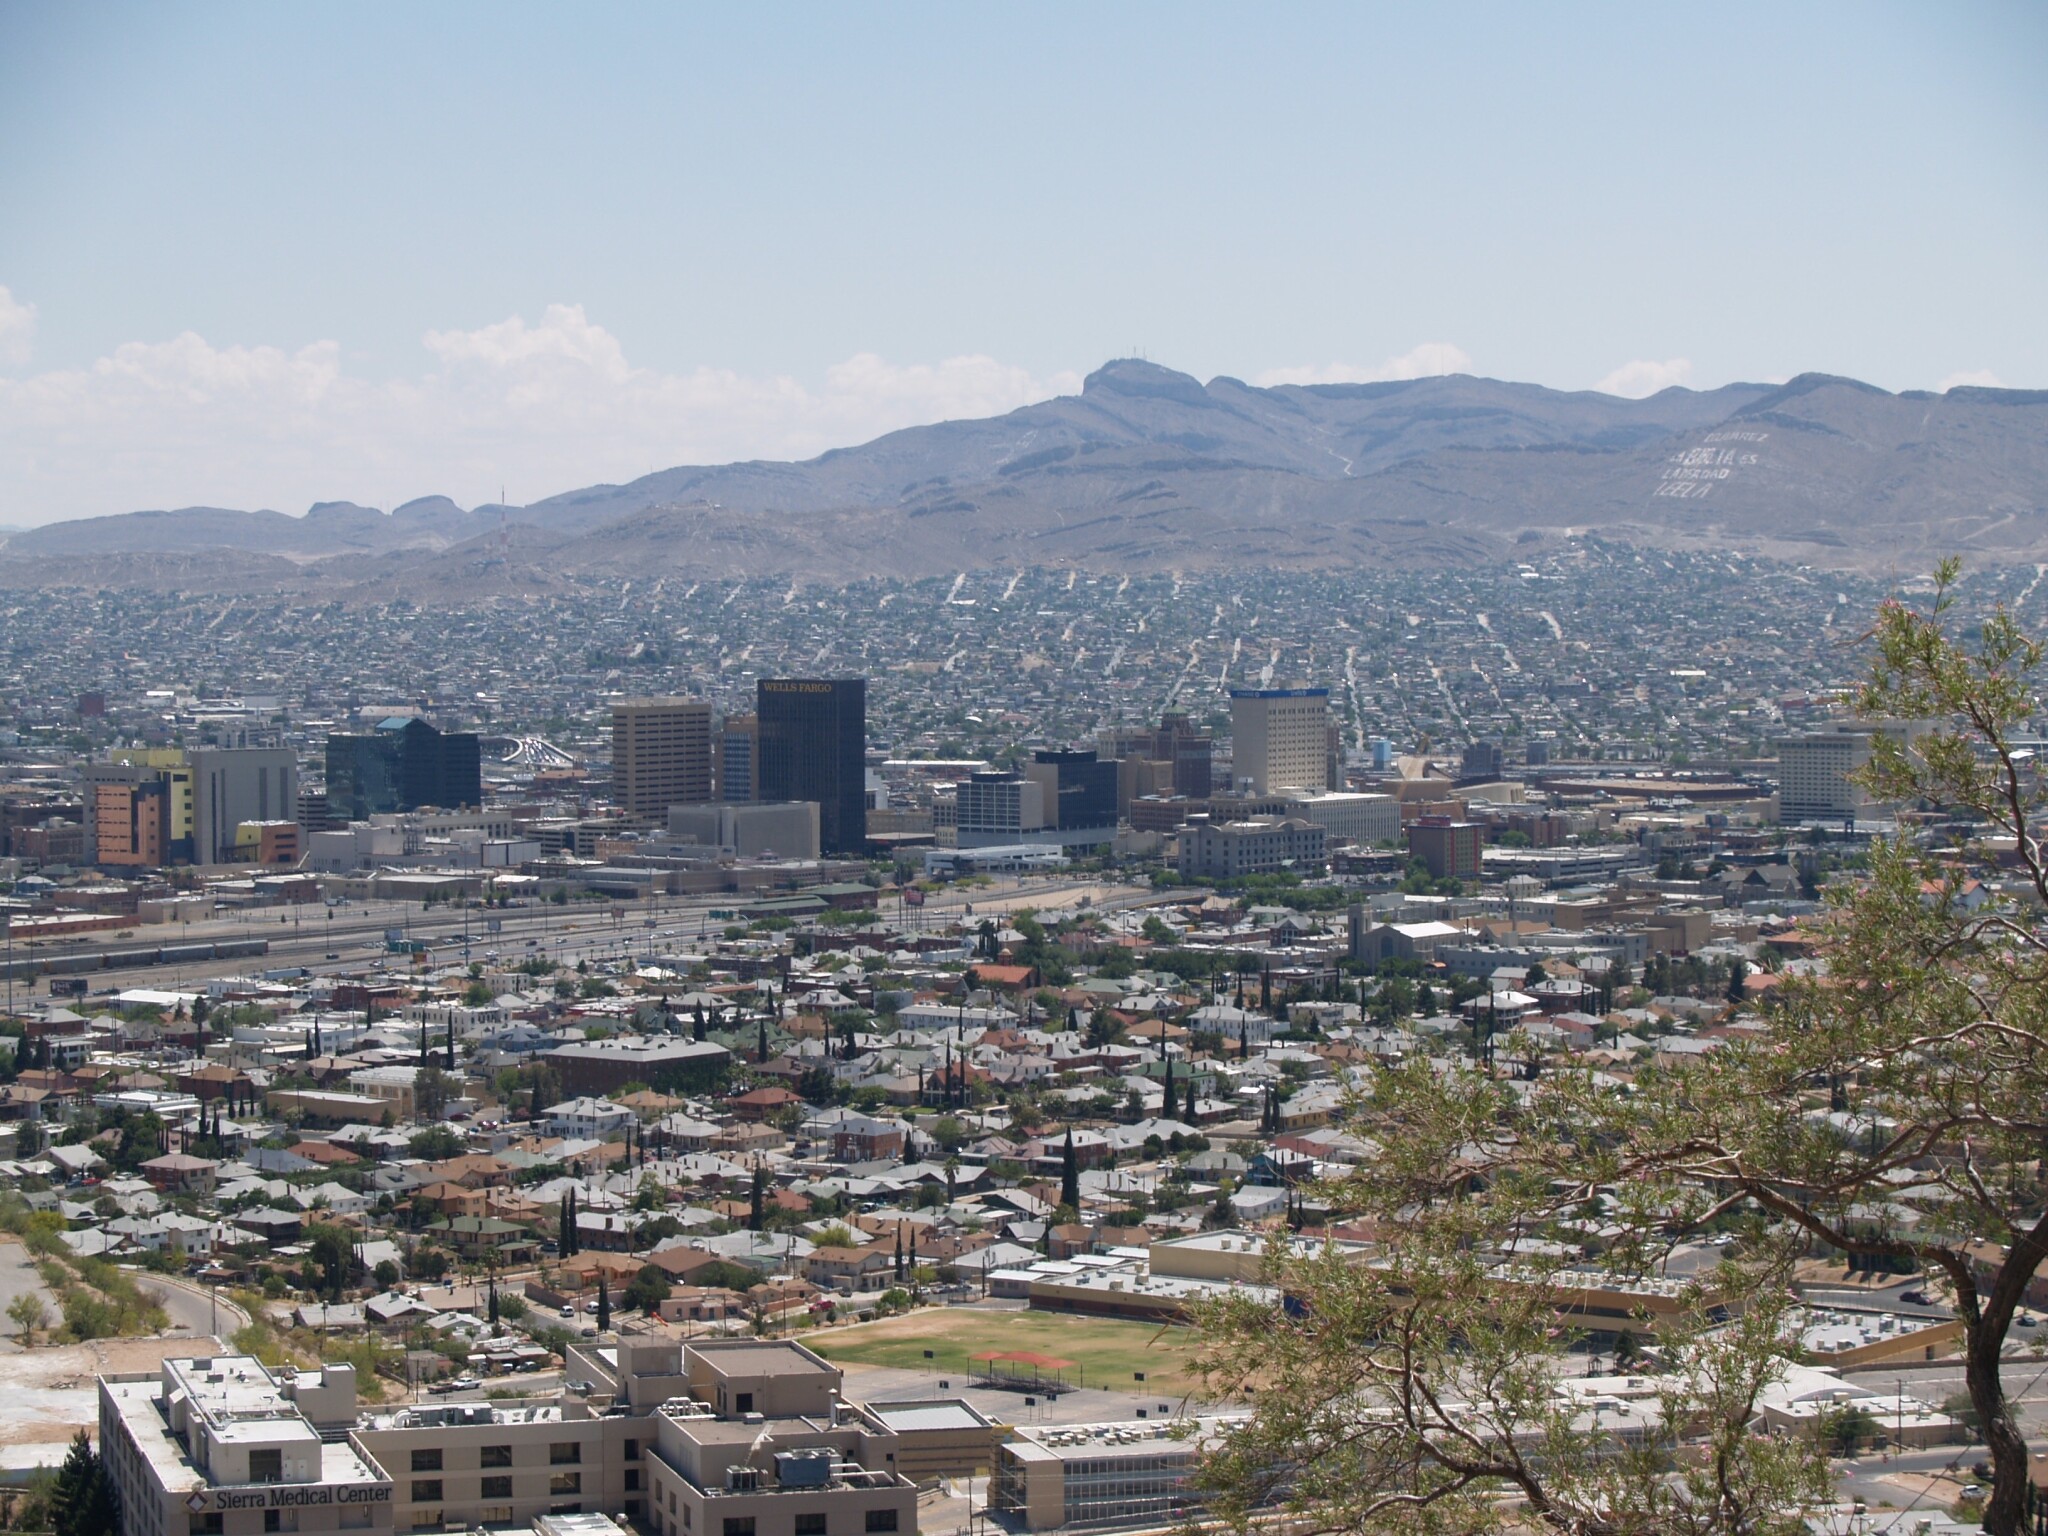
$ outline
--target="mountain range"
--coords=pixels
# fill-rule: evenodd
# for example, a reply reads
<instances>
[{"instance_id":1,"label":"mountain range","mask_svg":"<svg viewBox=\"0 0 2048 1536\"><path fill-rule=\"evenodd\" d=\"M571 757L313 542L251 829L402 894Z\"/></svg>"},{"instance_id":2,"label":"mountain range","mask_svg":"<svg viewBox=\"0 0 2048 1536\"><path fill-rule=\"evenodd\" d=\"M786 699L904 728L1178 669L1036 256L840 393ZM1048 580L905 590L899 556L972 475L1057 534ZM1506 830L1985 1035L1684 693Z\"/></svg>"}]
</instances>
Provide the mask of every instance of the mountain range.
<instances>
[{"instance_id":1,"label":"mountain range","mask_svg":"<svg viewBox=\"0 0 2048 1536\"><path fill-rule=\"evenodd\" d=\"M755 462L664 470L624 485L596 485L521 507L462 507L437 496L387 512L346 503L317 504L303 517L199 507L76 520L9 534L0 553L0 586L143 585L182 590L263 587L360 598L505 594L673 571L703 578L781 574L820 580L1051 565L1130 571L1245 565L1288 567L1499 559L1579 532L1664 547L1723 547L1829 567L1913 570L1950 551L1982 564L2048 560L2048 392L1977 388L1895 393L1827 374L1703 391L1670 388L1641 401L1456 375L1382 383L1254 387L1224 376L1204 383L1147 361L1117 360L1089 375L1081 391L991 418L914 427L801 463Z\"/></svg>"}]
</instances>

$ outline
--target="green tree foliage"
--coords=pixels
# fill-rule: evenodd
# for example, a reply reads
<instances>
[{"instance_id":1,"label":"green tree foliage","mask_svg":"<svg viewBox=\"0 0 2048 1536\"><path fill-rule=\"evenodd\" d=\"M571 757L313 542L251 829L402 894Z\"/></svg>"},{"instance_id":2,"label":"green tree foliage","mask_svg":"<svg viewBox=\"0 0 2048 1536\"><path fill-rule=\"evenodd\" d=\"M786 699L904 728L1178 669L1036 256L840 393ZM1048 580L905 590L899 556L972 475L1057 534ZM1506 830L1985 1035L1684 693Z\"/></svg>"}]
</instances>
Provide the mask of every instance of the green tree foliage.
<instances>
[{"instance_id":1,"label":"green tree foliage","mask_svg":"<svg viewBox=\"0 0 2048 1536\"><path fill-rule=\"evenodd\" d=\"M427 1066L420 1069L416 1075L414 1085L414 1098L416 1113L422 1120L437 1121L455 1094L453 1082L445 1071L439 1067Z\"/></svg>"},{"instance_id":2,"label":"green tree foliage","mask_svg":"<svg viewBox=\"0 0 2048 1536\"><path fill-rule=\"evenodd\" d=\"M621 1305L651 1314L672 1294L672 1287L668 1276L658 1265L649 1264L642 1267L628 1284L621 1294Z\"/></svg>"},{"instance_id":3,"label":"green tree foliage","mask_svg":"<svg viewBox=\"0 0 2048 1536\"><path fill-rule=\"evenodd\" d=\"M463 1151L464 1145L462 1138L453 1128L445 1125L432 1125L410 1137L407 1143L408 1153L413 1157L431 1161L440 1161L457 1156Z\"/></svg>"},{"instance_id":4,"label":"green tree foliage","mask_svg":"<svg viewBox=\"0 0 2048 1536\"><path fill-rule=\"evenodd\" d=\"M23 1292L15 1297L7 1306L7 1317L17 1326L23 1347L32 1347L36 1333L47 1326L49 1315L48 1307L42 1297L32 1292Z\"/></svg>"},{"instance_id":5,"label":"green tree foliage","mask_svg":"<svg viewBox=\"0 0 2048 1536\"><path fill-rule=\"evenodd\" d=\"M118 1514L113 1485L83 1428L75 1434L65 1460L57 1473L50 1504L54 1536L114 1536L118 1526Z\"/></svg>"},{"instance_id":6,"label":"green tree foliage","mask_svg":"<svg viewBox=\"0 0 2048 1536\"><path fill-rule=\"evenodd\" d=\"M330 1301L340 1301L356 1267L354 1242L349 1230L330 1223L315 1222L305 1227L304 1236L308 1249L308 1266L317 1272L318 1291Z\"/></svg>"},{"instance_id":7,"label":"green tree foliage","mask_svg":"<svg viewBox=\"0 0 2048 1536\"><path fill-rule=\"evenodd\" d=\"M730 1290L743 1295L761 1283L761 1275L747 1266L729 1261L721 1260L697 1268L690 1276L691 1283L699 1287Z\"/></svg>"},{"instance_id":8,"label":"green tree foliage","mask_svg":"<svg viewBox=\"0 0 2048 1536\"><path fill-rule=\"evenodd\" d=\"M1335 1220L1371 1223L1380 1239L1372 1265L1275 1251L1270 1276L1297 1305L1284 1310L1239 1294L1206 1315L1211 1391L1257 1386L1258 1414L1204 1469L1228 1518L1242 1525L1263 1497L1306 1508L1319 1529L1484 1532L1520 1521L1576 1536L1794 1531L1804 1502L1826 1492L1825 1436L1764 1439L1743 1429L1782 1358L1792 1264L1816 1252L1843 1254L1860 1266L1925 1268L1945 1280L1960 1324L1965 1386L1993 1464L1983 1527L1994 1536L2021 1536L2029 1461L1999 1362L2027 1283L2048 1254L2042 1151L2048 1131L2048 860L2039 831L2048 785L2017 742L2044 712L2036 689L2045 649L2000 612L1984 618L1967 647L1948 634L1954 566L1945 566L1928 612L1888 603L1875 622L1873 676L1858 700L1867 718L1934 722L1907 750L1881 738L1864 783L1879 802L1939 805L1978 834L1941 847L1904 839L1874 847L1862 877L1839 895L1820 936L1826 977L1781 986L1766 1030L1683 1065L1642 1067L1627 1093L1569 1066L1512 1084L1503 1069L1415 1061L1375 1069L1352 1118L1379 1155L1321 1190ZM1593 1199L1600 1200L1611 1240L1595 1264L1622 1277L1650 1274L1672 1241L1714 1227L1740 1231L1728 1260L1691 1282L1681 1314L1658 1326L1664 1420L1688 1426L1689 1454L1673 1461L1600 1446L1560 1395L1572 1335L1557 1263L1522 1253L1506 1275L1499 1256L1513 1240L1569 1243Z\"/></svg>"}]
</instances>

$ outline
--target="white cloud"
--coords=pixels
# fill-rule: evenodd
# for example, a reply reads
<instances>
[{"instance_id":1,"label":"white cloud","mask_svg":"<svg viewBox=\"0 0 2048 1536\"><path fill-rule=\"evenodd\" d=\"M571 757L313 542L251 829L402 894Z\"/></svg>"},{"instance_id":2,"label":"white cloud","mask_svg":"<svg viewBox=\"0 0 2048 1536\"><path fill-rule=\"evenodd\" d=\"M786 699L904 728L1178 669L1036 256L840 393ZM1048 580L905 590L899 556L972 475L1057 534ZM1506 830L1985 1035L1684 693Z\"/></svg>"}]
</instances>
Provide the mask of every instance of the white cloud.
<instances>
[{"instance_id":1,"label":"white cloud","mask_svg":"<svg viewBox=\"0 0 2048 1536\"><path fill-rule=\"evenodd\" d=\"M1639 360L1628 362L1607 375L1593 387L1597 392L1631 398L1645 398L1666 388L1688 384L1692 371L1690 359L1673 358L1661 361Z\"/></svg>"},{"instance_id":2,"label":"white cloud","mask_svg":"<svg viewBox=\"0 0 2048 1536\"><path fill-rule=\"evenodd\" d=\"M470 331L431 331L421 338L429 363L418 375L380 381L348 372L340 343L327 339L300 348L216 347L190 332L164 342L127 344L89 366L0 381L0 523L22 524L141 508L200 504L299 511L317 500L348 499L380 506L435 492L469 505L505 494L520 503L594 482L627 480L657 468L749 458L801 458L917 423L998 413L1080 387L1075 373L1040 376L981 355L906 366L864 353L828 369L821 383L708 368L671 374L632 365L618 339L574 305L553 305L533 324L518 316Z\"/></svg>"},{"instance_id":3,"label":"white cloud","mask_svg":"<svg viewBox=\"0 0 2048 1536\"><path fill-rule=\"evenodd\" d=\"M1991 388L2001 388L2002 384L1998 376L1988 368L1953 373L1944 378L1936 387L1937 391L1943 393L1960 386L1969 386Z\"/></svg>"},{"instance_id":4,"label":"white cloud","mask_svg":"<svg viewBox=\"0 0 2048 1536\"><path fill-rule=\"evenodd\" d=\"M1450 343L1426 342L1401 356L1388 359L1374 368L1338 362L1273 369L1259 374L1253 382L1260 386L1362 383L1412 379L1471 371L1472 360L1462 349Z\"/></svg>"},{"instance_id":5,"label":"white cloud","mask_svg":"<svg viewBox=\"0 0 2048 1536\"><path fill-rule=\"evenodd\" d=\"M16 300L6 286L0 284L0 368L13 368L25 366L31 354L36 315L35 306Z\"/></svg>"}]
</instances>

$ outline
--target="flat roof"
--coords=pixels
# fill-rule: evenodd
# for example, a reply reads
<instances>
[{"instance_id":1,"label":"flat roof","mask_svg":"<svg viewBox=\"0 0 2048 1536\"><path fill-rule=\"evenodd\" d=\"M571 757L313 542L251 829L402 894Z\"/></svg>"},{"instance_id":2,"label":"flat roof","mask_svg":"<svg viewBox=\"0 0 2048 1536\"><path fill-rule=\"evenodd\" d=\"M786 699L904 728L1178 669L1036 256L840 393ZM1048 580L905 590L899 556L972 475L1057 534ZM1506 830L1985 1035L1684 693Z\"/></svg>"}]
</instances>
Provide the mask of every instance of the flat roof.
<instances>
[{"instance_id":1,"label":"flat roof","mask_svg":"<svg viewBox=\"0 0 2048 1536\"><path fill-rule=\"evenodd\" d=\"M1219 1432L1248 1415L1188 1418L1184 1416L1127 1422L1021 1427L1015 1438L1001 1447L1003 1454L1025 1461L1064 1461L1080 1458L1176 1456L1190 1459L1204 1454Z\"/></svg>"},{"instance_id":2,"label":"flat roof","mask_svg":"<svg viewBox=\"0 0 2048 1536\"><path fill-rule=\"evenodd\" d=\"M189 1459L181 1442L173 1435L163 1409L160 1375L121 1380L102 1378L103 1389L162 1488L175 1493L218 1486ZM293 1456L316 1454L320 1457L318 1474L307 1481L319 1484L386 1482L385 1475L366 1462L347 1441L324 1443L293 1406L279 1397L280 1412L248 1427L261 1429L263 1438L275 1443L288 1418L305 1431L303 1446L294 1447Z\"/></svg>"},{"instance_id":3,"label":"flat roof","mask_svg":"<svg viewBox=\"0 0 2048 1536\"><path fill-rule=\"evenodd\" d=\"M996 1424L963 1399L935 1400L866 1405L867 1411L887 1428L896 1432L992 1429Z\"/></svg>"},{"instance_id":4,"label":"flat roof","mask_svg":"<svg viewBox=\"0 0 2048 1536\"><path fill-rule=\"evenodd\" d=\"M672 1036L623 1036L591 1041L566 1042L544 1053L550 1056L570 1056L589 1059L614 1059L632 1061L656 1058L724 1057L728 1055L726 1048L713 1042Z\"/></svg>"},{"instance_id":5,"label":"flat roof","mask_svg":"<svg viewBox=\"0 0 2048 1536\"><path fill-rule=\"evenodd\" d=\"M691 1353L724 1374L750 1376L839 1374L836 1367L795 1343L757 1343L749 1341L711 1342L691 1344Z\"/></svg>"}]
</instances>

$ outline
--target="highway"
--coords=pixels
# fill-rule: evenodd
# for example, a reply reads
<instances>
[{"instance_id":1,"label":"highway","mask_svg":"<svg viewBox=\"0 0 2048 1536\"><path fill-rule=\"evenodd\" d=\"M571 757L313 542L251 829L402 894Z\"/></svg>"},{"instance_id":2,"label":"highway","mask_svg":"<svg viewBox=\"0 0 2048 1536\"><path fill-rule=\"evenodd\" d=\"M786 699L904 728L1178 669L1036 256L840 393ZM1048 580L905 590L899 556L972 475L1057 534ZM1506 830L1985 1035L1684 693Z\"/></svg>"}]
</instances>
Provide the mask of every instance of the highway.
<instances>
[{"instance_id":1,"label":"highway","mask_svg":"<svg viewBox=\"0 0 2048 1536\"><path fill-rule=\"evenodd\" d=\"M265 955L130 966L82 973L92 994L138 987L177 990L216 976L300 967L324 974L354 976L405 969L403 958L387 954L385 935L392 930L427 945L429 963L468 962L494 954L507 964L534 953L572 966L580 960L652 959L689 950L717 937L727 924L710 913L735 909L745 898L724 894L634 901L543 903L500 909L430 907L400 901L351 901L342 905L260 909L175 925L139 925L123 937L80 943L14 947L17 961L39 951L68 958L162 946L263 938L271 946ZM1027 910L1059 912L1085 904L1105 910L1160 903L1167 895L1088 877L1020 877L1000 878L992 887L951 888L932 894L925 907L904 909L884 897L882 916L918 929L941 929L961 919ZM15 980L17 1002L29 996L30 980ZM49 979L36 978L33 989L47 996Z\"/></svg>"}]
</instances>

